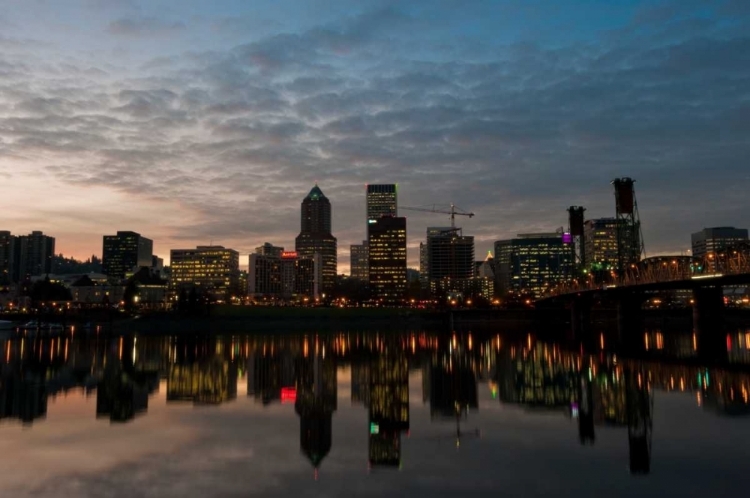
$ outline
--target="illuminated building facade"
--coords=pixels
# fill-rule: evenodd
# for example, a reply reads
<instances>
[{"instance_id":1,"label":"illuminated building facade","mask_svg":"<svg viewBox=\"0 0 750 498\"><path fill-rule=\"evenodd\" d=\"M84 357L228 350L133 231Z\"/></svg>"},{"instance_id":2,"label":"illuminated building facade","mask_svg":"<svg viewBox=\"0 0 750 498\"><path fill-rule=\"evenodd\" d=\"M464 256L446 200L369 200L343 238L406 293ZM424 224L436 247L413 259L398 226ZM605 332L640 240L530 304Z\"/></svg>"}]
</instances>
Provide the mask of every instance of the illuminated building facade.
<instances>
[{"instance_id":1,"label":"illuminated building facade","mask_svg":"<svg viewBox=\"0 0 750 498\"><path fill-rule=\"evenodd\" d=\"M279 257L254 253L249 256L248 293L249 297L280 296L282 293L282 287L281 260Z\"/></svg>"},{"instance_id":2,"label":"illuminated building facade","mask_svg":"<svg viewBox=\"0 0 750 498\"><path fill-rule=\"evenodd\" d=\"M536 233L534 234L519 234L517 238L495 242L495 253L499 292L505 294L509 292L524 293L531 293L538 297L542 294L547 287L554 284L570 275L572 263L572 254L568 245L563 243L562 235L558 233Z\"/></svg>"},{"instance_id":3,"label":"illuminated building facade","mask_svg":"<svg viewBox=\"0 0 750 498\"><path fill-rule=\"evenodd\" d=\"M397 185L393 184L367 184L367 219L368 225L371 220L377 220L383 216L398 217L397 206Z\"/></svg>"},{"instance_id":4,"label":"illuminated building facade","mask_svg":"<svg viewBox=\"0 0 750 498\"><path fill-rule=\"evenodd\" d=\"M301 207L301 231L295 240L295 248L301 258L314 258L315 254L320 254L322 266L321 272L322 278L320 289L321 293L329 292L333 289L337 272L337 241L331 232L331 203L316 184L302 202Z\"/></svg>"},{"instance_id":5,"label":"illuminated building facade","mask_svg":"<svg viewBox=\"0 0 750 498\"><path fill-rule=\"evenodd\" d=\"M722 250L735 244L748 241L748 229L738 229L734 227L715 227L713 228L705 228L698 232L691 234L692 255L698 258L702 258L710 254ZM716 265L709 260L709 271L714 271L710 266Z\"/></svg>"},{"instance_id":6,"label":"illuminated building facade","mask_svg":"<svg viewBox=\"0 0 750 498\"><path fill-rule=\"evenodd\" d=\"M363 241L362 244L355 244L350 246L350 274L352 278L365 282L369 281L369 268L368 264L369 254L369 250L367 241Z\"/></svg>"},{"instance_id":7,"label":"illuminated building facade","mask_svg":"<svg viewBox=\"0 0 750 498\"><path fill-rule=\"evenodd\" d=\"M376 220L370 220L368 234L369 258L369 286L374 298L392 302L398 301L403 298L407 285L406 217L383 216Z\"/></svg>"},{"instance_id":8,"label":"illuminated building facade","mask_svg":"<svg viewBox=\"0 0 750 498\"><path fill-rule=\"evenodd\" d=\"M40 231L33 231L30 235L13 237L9 235L12 239L10 246L12 250L10 269L11 277L11 281L17 283L31 277L46 275L52 273L52 264L55 248L55 238L45 235Z\"/></svg>"},{"instance_id":9,"label":"illuminated building facade","mask_svg":"<svg viewBox=\"0 0 750 498\"><path fill-rule=\"evenodd\" d=\"M617 268L618 260L618 243L617 234L618 220L615 218L599 218L585 221L583 234L585 261L592 270L609 270Z\"/></svg>"},{"instance_id":10,"label":"illuminated building facade","mask_svg":"<svg viewBox=\"0 0 750 498\"><path fill-rule=\"evenodd\" d=\"M248 293L252 298L269 297L289 299L306 297L314 299L319 297L319 287L322 276L321 257L318 253L311 258L300 258L297 252L291 251L283 251L279 257L256 254L251 254L249 258Z\"/></svg>"},{"instance_id":11,"label":"illuminated building facade","mask_svg":"<svg viewBox=\"0 0 750 498\"><path fill-rule=\"evenodd\" d=\"M199 246L195 249L171 249L171 277L170 284L171 292L175 295L184 289L196 288L209 294L216 300L227 301L239 290L239 253L232 249L228 249L221 246Z\"/></svg>"},{"instance_id":12,"label":"illuminated building facade","mask_svg":"<svg viewBox=\"0 0 750 498\"><path fill-rule=\"evenodd\" d=\"M129 231L118 231L116 235L104 235L103 242L102 273L113 279L124 279L128 273L132 273L140 267L153 267L153 241L135 232Z\"/></svg>"},{"instance_id":13,"label":"illuminated building facade","mask_svg":"<svg viewBox=\"0 0 750 498\"><path fill-rule=\"evenodd\" d=\"M460 235L460 229L452 229L428 228L426 248L427 270L429 278L430 289L433 294L443 292L447 293L456 292L462 293L473 285L471 281L474 276L475 264L474 237Z\"/></svg>"}]
</instances>

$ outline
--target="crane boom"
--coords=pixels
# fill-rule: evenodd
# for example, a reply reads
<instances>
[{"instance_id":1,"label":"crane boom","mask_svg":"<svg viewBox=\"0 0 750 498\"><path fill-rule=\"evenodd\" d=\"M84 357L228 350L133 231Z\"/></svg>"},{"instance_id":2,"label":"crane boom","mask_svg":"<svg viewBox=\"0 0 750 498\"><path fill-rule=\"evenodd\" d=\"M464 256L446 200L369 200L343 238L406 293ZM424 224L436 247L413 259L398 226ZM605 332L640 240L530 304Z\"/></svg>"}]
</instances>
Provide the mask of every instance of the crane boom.
<instances>
[{"instance_id":1,"label":"crane boom","mask_svg":"<svg viewBox=\"0 0 750 498\"><path fill-rule=\"evenodd\" d=\"M436 208L434 204L432 208L406 207L400 207L400 209L413 211L428 212L444 214L450 215L451 223L451 228L455 228L455 217L456 215L472 217L476 215L472 212L464 212L460 210L453 204L450 205L450 210L448 211Z\"/></svg>"}]
</instances>

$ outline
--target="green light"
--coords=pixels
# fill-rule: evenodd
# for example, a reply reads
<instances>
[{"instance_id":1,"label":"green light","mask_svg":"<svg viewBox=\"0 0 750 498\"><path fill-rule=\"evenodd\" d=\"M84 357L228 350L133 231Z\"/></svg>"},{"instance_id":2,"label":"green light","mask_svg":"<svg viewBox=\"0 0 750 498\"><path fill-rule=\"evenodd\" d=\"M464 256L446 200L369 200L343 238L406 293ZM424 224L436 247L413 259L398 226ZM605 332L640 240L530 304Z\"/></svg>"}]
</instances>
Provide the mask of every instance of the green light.
<instances>
[{"instance_id":1,"label":"green light","mask_svg":"<svg viewBox=\"0 0 750 498\"><path fill-rule=\"evenodd\" d=\"M370 423L370 434L379 434L379 425L375 423Z\"/></svg>"}]
</instances>

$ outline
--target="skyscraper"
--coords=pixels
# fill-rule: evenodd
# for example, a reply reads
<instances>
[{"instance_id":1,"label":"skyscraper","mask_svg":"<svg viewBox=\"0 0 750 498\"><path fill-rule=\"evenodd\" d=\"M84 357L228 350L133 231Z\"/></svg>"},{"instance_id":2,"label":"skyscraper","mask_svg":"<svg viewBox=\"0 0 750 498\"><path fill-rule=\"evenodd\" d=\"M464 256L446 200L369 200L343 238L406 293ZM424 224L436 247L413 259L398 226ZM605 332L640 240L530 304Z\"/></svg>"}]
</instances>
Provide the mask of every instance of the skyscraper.
<instances>
[{"instance_id":1,"label":"skyscraper","mask_svg":"<svg viewBox=\"0 0 750 498\"><path fill-rule=\"evenodd\" d=\"M369 283L373 297L392 302L402 299L407 287L406 268L407 259L406 254L406 217L383 216L376 220L370 220L368 245L369 249Z\"/></svg>"},{"instance_id":2,"label":"skyscraper","mask_svg":"<svg viewBox=\"0 0 750 498\"><path fill-rule=\"evenodd\" d=\"M583 234L585 259L584 260L589 268L596 270L604 270L616 268L618 264L618 220L615 218L599 218L585 221Z\"/></svg>"},{"instance_id":3,"label":"skyscraper","mask_svg":"<svg viewBox=\"0 0 750 498\"><path fill-rule=\"evenodd\" d=\"M302 202L301 207L301 231L295 241L296 250L301 258L314 258L315 254L320 254L322 265L322 281L321 292L329 292L333 289L337 272L337 241L331 232L331 203L316 184Z\"/></svg>"},{"instance_id":4,"label":"skyscraper","mask_svg":"<svg viewBox=\"0 0 750 498\"><path fill-rule=\"evenodd\" d=\"M141 267L151 267L153 263L153 241L142 236L138 233L130 231L118 231L116 235L104 235L103 242L102 273L113 279L123 279L130 272Z\"/></svg>"},{"instance_id":5,"label":"skyscraper","mask_svg":"<svg viewBox=\"0 0 750 498\"><path fill-rule=\"evenodd\" d=\"M52 263L55 247L55 238L45 235L40 231L33 231L30 235L15 237L13 242L12 269L11 280L14 282L20 282L28 277L45 275L52 272Z\"/></svg>"},{"instance_id":6,"label":"skyscraper","mask_svg":"<svg viewBox=\"0 0 750 498\"><path fill-rule=\"evenodd\" d=\"M376 220L382 216L398 216L397 207L397 186L394 184L367 184L367 219L368 223L372 220Z\"/></svg>"},{"instance_id":7,"label":"skyscraper","mask_svg":"<svg viewBox=\"0 0 750 498\"><path fill-rule=\"evenodd\" d=\"M474 237L460 235L460 229L450 229L428 228L427 239L427 268L429 276L430 288L433 293L439 290L447 292L456 291L464 291L471 286L471 280L474 275L475 262Z\"/></svg>"},{"instance_id":8,"label":"skyscraper","mask_svg":"<svg viewBox=\"0 0 750 498\"><path fill-rule=\"evenodd\" d=\"M365 239L361 244L354 244L350 246L350 274L352 278L365 282L369 281L369 261L368 263L369 255L368 243Z\"/></svg>"}]
</instances>

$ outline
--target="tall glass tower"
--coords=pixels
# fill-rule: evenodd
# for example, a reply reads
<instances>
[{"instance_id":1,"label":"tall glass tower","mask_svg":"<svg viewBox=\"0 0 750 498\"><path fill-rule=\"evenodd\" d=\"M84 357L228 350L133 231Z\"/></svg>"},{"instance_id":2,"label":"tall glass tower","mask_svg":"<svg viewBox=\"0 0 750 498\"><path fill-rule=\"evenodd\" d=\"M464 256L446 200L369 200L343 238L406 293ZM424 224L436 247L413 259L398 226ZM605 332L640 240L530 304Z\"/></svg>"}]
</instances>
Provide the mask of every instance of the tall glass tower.
<instances>
[{"instance_id":1,"label":"tall glass tower","mask_svg":"<svg viewBox=\"0 0 750 498\"><path fill-rule=\"evenodd\" d=\"M299 256L303 258L313 258L316 253L320 255L322 263L322 280L321 293L329 292L333 289L337 272L337 240L331 233L331 203L316 184L302 202L301 207L301 231L295 241L295 247Z\"/></svg>"},{"instance_id":2,"label":"tall glass tower","mask_svg":"<svg viewBox=\"0 0 750 498\"><path fill-rule=\"evenodd\" d=\"M383 216L390 216L397 217L397 186L394 184L367 184L367 219L368 223Z\"/></svg>"}]
</instances>

